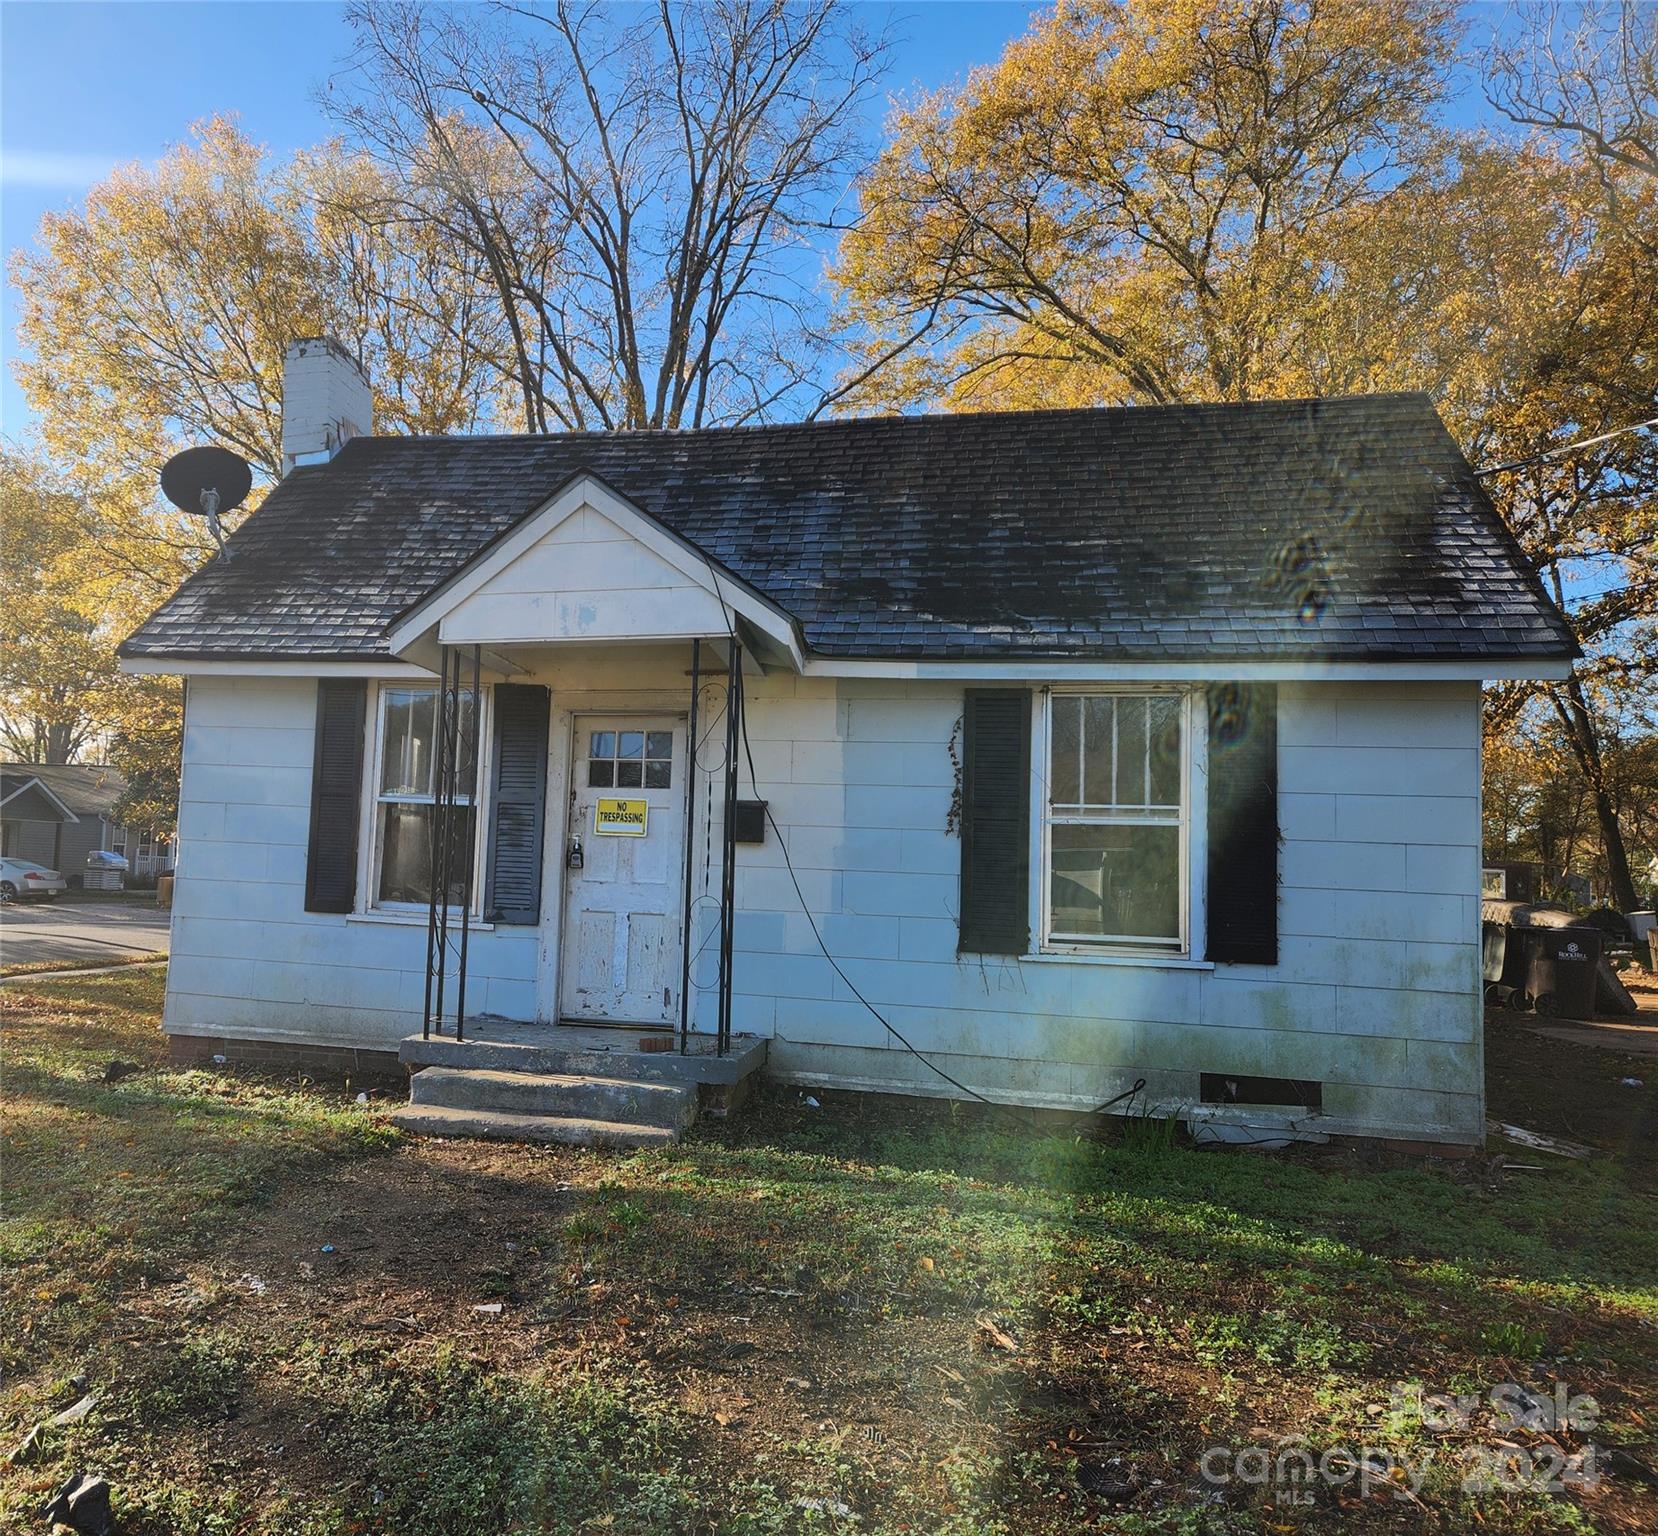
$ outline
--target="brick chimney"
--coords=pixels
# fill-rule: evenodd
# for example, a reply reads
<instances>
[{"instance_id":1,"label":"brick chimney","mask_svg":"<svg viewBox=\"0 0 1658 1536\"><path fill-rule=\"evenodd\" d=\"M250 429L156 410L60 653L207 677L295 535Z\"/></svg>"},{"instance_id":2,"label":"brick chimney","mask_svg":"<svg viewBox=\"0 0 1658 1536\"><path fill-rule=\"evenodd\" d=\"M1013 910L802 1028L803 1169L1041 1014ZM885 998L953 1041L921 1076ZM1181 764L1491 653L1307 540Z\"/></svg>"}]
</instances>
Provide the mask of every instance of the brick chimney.
<instances>
[{"instance_id":1,"label":"brick chimney","mask_svg":"<svg viewBox=\"0 0 1658 1536\"><path fill-rule=\"evenodd\" d=\"M327 462L349 438L373 432L372 393L367 379L356 361L336 339L327 336L296 339L288 344L284 360L282 416L283 474L302 464Z\"/></svg>"}]
</instances>

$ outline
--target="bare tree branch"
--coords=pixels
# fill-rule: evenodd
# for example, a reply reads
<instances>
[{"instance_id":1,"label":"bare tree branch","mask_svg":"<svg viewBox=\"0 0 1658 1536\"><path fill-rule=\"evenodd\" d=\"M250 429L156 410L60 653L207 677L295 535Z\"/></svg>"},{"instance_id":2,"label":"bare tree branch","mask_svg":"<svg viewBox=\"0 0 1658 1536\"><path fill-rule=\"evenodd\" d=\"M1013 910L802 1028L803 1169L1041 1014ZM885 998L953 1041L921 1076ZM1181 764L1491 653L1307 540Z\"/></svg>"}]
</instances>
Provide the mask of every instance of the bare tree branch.
<instances>
[{"instance_id":1,"label":"bare tree branch","mask_svg":"<svg viewBox=\"0 0 1658 1536\"><path fill-rule=\"evenodd\" d=\"M1609 166L1658 178L1658 7L1632 0L1575 5L1568 11L1552 0L1547 4L1515 3L1508 10L1515 41L1494 43L1487 55L1487 97L1517 125L1575 137L1595 162L1610 191L1616 188Z\"/></svg>"},{"instance_id":2,"label":"bare tree branch","mask_svg":"<svg viewBox=\"0 0 1658 1536\"><path fill-rule=\"evenodd\" d=\"M356 0L349 13L357 38L354 67L331 88L331 108L397 182L395 217L431 223L489 275L508 341L502 361L527 429L691 427L803 409L821 253L813 243L832 223L827 214L861 153L856 117L885 59L886 43L862 35L837 0L778 5L764 0L661 0L648 16L562 0L549 7L501 3L487 11Z\"/></svg>"}]
</instances>

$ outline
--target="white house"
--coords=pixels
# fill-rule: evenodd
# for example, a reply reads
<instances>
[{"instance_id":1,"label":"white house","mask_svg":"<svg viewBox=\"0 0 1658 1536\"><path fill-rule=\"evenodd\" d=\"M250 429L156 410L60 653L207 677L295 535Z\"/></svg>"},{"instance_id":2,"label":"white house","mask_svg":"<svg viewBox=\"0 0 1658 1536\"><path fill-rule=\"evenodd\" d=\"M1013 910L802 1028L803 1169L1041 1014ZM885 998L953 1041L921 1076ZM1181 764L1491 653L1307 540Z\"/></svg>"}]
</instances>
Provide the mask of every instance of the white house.
<instances>
[{"instance_id":1,"label":"white house","mask_svg":"<svg viewBox=\"0 0 1658 1536\"><path fill-rule=\"evenodd\" d=\"M558 1136L563 1119L617 1119L547 1089L572 1067L627 1083L727 1082L756 1066L799 1082L1071 1108L1154 1108L1199 1122L1465 1144L1483 1136L1479 947L1481 679L1565 676L1576 646L1424 396L862 420L728 430L446 439L350 436L368 417L367 387L341 351L312 344L286 401L291 470L258 511L121 649L126 669L188 677L178 871L165 1025L180 1058L308 1053L419 1066L414 1098L454 1128ZM632 1120L683 1121L630 1100Z\"/></svg>"}]
</instances>

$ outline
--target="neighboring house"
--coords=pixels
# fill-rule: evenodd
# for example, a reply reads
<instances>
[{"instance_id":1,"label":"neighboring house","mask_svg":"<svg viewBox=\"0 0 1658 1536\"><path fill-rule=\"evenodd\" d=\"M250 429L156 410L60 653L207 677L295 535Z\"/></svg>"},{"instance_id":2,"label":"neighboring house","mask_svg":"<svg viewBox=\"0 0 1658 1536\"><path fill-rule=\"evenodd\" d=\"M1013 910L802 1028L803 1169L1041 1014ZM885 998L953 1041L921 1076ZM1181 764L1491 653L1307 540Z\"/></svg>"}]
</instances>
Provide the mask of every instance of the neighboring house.
<instances>
[{"instance_id":1,"label":"neighboring house","mask_svg":"<svg viewBox=\"0 0 1658 1536\"><path fill-rule=\"evenodd\" d=\"M0 856L23 859L57 869L65 846L65 829L80 829L78 815L27 765L0 764ZM95 847L83 834L75 840Z\"/></svg>"},{"instance_id":2,"label":"neighboring house","mask_svg":"<svg viewBox=\"0 0 1658 1536\"><path fill-rule=\"evenodd\" d=\"M439 668L458 651L463 685L479 667L479 774L465 777L453 825L475 836L475 865L452 864L450 909L469 889L468 1025L517 1020L556 1040L567 1022L714 1030L721 1005L719 914L729 911L731 1027L766 1040L768 1070L801 1082L1089 1109L1146 1080L1134 1107L1259 1122L1261 1102L1315 1131L1468 1144L1483 1138L1479 931L1481 679L1566 676L1576 646L1425 396L1395 395L1317 401L865 420L727 430L483 438L360 438L288 474L244 527L122 647L125 668L188 677L179 867L165 1025L180 1056L322 1046L388 1054L423 1023L428 979L430 909ZM330 351L340 374L324 389L289 378L285 446L334 445L333 402L367 392L350 363ZM725 672L736 652L745 729L727 737Z\"/></svg>"},{"instance_id":3,"label":"neighboring house","mask_svg":"<svg viewBox=\"0 0 1658 1536\"><path fill-rule=\"evenodd\" d=\"M129 861L128 879L152 879L172 866L172 841L151 831L133 832L112 817L113 806L127 786L123 775L106 764L45 765L9 763L0 766L0 834L4 854L60 869L73 884L79 883L89 851L108 850L123 854Z\"/></svg>"}]
</instances>

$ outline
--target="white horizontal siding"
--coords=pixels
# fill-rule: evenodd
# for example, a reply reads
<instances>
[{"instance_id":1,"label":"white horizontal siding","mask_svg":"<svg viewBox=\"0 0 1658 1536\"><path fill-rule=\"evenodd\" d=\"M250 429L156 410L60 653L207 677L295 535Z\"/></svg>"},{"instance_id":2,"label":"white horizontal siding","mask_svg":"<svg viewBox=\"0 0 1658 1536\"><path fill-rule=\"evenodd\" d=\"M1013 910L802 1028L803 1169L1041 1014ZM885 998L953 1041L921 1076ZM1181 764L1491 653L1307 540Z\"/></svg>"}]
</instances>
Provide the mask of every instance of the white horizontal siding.
<instances>
[{"instance_id":1,"label":"white horizontal siding","mask_svg":"<svg viewBox=\"0 0 1658 1536\"><path fill-rule=\"evenodd\" d=\"M853 984L920 1050L981 1091L1053 1104L1095 1104L1140 1075L1163 1103L1193 1100L1203 1071L1319 1079L1339 1125L1386 1134L1476 1135L1482 1113L1478 1022L1479 700L1474 684L1298 684L1280 689L1280 961L1275 967L1139 964L956 955L960 840L946 828L956 779L949 746L961 711L961 689L944 682L804 679L779 675L750 679L748 717L758 794L783 830L794 869L791 877L774 833L738 851L734 1021L738 1029L773 1036L775 1065L809 1080L938 1092L942 1082L899 1047L820 952L813 925ZM418 1023L425 930L303 912L314 686L306 680L192 683L181 821L184 855L175 913L168 1028L383 1045ZM531 673L554 687L554 710L682 707L687 685L681 653L610 650L550 659ZM469 982L478 1007L521 1019L546 1011L557 936L513 929L473 934ZM697 1018L712 1024L714 963L705 902L693 939ZM556 921L560 827L551 827L547 925ZM698 821L692 846L718 848Z\"/></svg>"},{"instance_id":2,"label":"white horizontal siding","mask_svg":"<svg viewBox=\"0 0 1658 1536\"><path fill-rule=\"evenodd\" d=\"M388 924L304 911L316 687L310 679L196 679L188 690L180 811L181 853L173 911L165 1027L174 1033L237 1034L393 1049L400 1036L420 1026L426 940L425 924ZM525 986L532 1001L518 1017L532 1017L539 934L516 929L472 933L468 965L480 1009L493 1006L488 988L496 988L499 1002L522 1005Z\"/></svg>"},{"instance_id":3,"label":"white horizontal siding","mask_svg":"<svg viewBox=\"0 0 1658 1536\"><path fill-rule=\"evenodd\" d=\"M452 643L564 640L718 634L726 628L725 612L716 596L632 538L593 509L584 507L554 528L444 616L441 637Z\"/></svg>"},{"instance_id":4,"label":"white horizontal siding","mask_svg":"<svg viewBox=\"0 0 1658 1536\"><path fill-rule=\"evenodd\" d=\"M907 1038L952 1074L989 1092L1096 1102L1122 1076L1147 1075L1176 1098L1193 1099L1202 1071L1320 1079L1338 1117L1354 1127L1389 1133L1473 1135L1482 1114L1478 1028L1479 702L1474 684L1298 685L1281 689L1281 963L1275 967L1174 968L955 955L960 843L943 830L955 774L947 746L961 709L960 691L942 683L877 684L868 695L816 680L787 680L789 698L773 699L770 678L751 689L749 716L760 793L785 832L796 876L843 971ZM916 1085L915 1066L819 953L774 845L739 850L736 989L758 1017L771 1017L776 1062L814 1081L872 1081L883 1056L894 1079ZM842 734L821 742L832 713Z\"/></svg>"}]
</instances>

